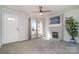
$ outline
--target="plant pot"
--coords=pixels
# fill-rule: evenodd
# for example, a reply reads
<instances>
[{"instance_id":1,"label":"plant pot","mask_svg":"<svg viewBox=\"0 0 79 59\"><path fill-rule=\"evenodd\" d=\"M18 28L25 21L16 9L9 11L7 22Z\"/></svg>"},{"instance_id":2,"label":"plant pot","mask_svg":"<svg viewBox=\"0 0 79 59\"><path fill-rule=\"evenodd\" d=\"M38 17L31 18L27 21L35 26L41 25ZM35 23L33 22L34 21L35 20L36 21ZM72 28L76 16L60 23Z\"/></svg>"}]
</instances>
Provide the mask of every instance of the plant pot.
<instances>
[{"instance_id":1,"label":"plant pot","mask_svg":"<svg viewBox=\"0 0 79 59\"><path fill-rule=\"evenodd\" d=\"M70 43L72 43L76 44L76 40L70 40Z\"/></svg>"},{"instance_id":2,"label":"plant pot","mask_svg":"<svg viewBox=\"0 0 79 59\"><path fill-rule=\"evenodd\" d=\"M79 44L79 37L76 37L76 43Z\"/></svg>"},{"instance_id":3,"label":"plant pot","mask_svg":"<svg viewBox=\"0 0 79 59\"><path fill-rule=\"evenodd\" d=\"M70 43L77 44L76 39L72 39L71 38Z\"/></svg>"}]
</instances>

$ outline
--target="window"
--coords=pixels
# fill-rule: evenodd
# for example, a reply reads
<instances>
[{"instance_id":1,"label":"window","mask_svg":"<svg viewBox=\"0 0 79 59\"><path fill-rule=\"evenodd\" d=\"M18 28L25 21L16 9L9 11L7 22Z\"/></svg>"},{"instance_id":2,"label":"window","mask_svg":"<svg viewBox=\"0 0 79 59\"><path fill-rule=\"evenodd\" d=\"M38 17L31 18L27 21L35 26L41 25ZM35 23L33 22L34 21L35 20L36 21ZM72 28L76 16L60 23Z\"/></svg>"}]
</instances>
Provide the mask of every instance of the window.
<instances>
[{"instance_id":1,"label":"window","mask_svg":"<svg viewBox=\"0 0 79 59\"><path fill-rule=\"evenodd\" d=\"M50 24L60 24L60 16L56 16L58 17L54 17L50 18Z\"/></svg>"}]
</instances>

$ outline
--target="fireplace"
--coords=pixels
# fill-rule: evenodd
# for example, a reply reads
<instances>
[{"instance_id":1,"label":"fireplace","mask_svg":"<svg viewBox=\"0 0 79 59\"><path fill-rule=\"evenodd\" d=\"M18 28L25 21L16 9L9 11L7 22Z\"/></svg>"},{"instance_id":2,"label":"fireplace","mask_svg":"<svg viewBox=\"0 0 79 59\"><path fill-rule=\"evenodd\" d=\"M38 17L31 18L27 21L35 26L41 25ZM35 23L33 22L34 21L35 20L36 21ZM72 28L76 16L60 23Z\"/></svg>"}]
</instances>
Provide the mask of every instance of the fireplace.
<instances>
[{"instance_id":1,"label":"fireplace","mask_svg":"<svg viewBox=\"0 0 79 59\"><path fill-rule=\"evenodd\" d=\"M52 32L52 38L58 39L58 32Z\"/></svg>"}]
</instances>

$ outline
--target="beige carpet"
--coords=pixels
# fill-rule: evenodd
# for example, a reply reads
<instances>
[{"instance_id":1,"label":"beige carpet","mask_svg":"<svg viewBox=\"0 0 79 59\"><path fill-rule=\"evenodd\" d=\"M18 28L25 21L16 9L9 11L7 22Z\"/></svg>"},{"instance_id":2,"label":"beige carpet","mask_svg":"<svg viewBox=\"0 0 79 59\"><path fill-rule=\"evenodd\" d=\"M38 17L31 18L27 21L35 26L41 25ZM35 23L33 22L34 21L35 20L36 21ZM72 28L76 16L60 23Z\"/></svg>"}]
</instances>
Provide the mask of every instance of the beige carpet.
<instances>
[{"instance_id":1,"label":"beige carpet","mask_svg":"<svg viewBox=\"0 0 79 59\"><path fill-rule=\"evenodd\" d=\"M2 46L2 48L0 48L0 53L5 54L61 54L74 53L79 53L79 45L75 44L72 44L68 42L63 42L51 39L52 40L45 40L45 38L39 38L37 39L27 40L19 42L7 44Z\"/></svg>"}]
</instances>

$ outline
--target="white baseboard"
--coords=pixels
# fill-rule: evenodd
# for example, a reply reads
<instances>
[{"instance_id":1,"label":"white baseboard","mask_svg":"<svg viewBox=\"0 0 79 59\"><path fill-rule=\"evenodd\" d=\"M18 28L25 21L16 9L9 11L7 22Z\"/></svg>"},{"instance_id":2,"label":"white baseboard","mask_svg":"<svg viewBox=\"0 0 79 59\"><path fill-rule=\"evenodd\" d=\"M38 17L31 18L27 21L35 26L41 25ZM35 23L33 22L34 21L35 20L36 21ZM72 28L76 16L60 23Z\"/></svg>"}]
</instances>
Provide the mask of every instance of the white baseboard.
<instances>
[{"instance_id":1,"label":"white baseboard","mask_svg":"<svg viewBox=\"0 0 79 59\"><path fill-rule=\"evenodd\" d=\"M24 39L19 39L15 41L9 42L3 42L2 45L12 43L20 41L28 40L28 37Z\"/></svg>"},{"instance_id":2,"label":"white baseboard","mask_svg":"<svg viewBox=\"0 0 79 59\"><path fill-rule=\"evenodd\" d=\"M0 43L0 47L1 49L1 45Z\"/></svg>"},{"instance_id":3,"label":"white baseboard","mask_svg":"<svg viewBox=\"0 0 79 59\"><path fill-rule=\"evenodd\" d=\"M17 40L20 41L28 40L28 38L24 39Z\"/></svg>"}]
</instances>

